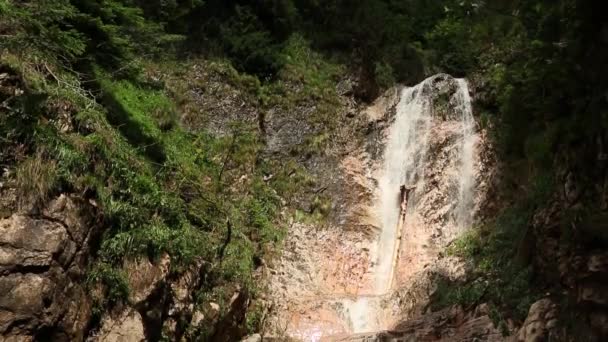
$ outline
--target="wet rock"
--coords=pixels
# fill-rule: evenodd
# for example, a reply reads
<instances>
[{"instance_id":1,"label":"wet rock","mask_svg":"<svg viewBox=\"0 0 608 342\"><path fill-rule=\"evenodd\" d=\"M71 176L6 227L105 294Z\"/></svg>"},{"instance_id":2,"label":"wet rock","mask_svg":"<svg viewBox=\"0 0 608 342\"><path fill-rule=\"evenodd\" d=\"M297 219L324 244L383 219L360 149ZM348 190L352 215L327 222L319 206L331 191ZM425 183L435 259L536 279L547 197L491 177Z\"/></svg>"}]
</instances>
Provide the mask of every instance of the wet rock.
<instances>
[{"instance_id":1,"label":"wet rock","mask_svg":"<svg viewBox=\"0 0 608 342\"><path fill-rule=\"evenodd\" d=\"M353 209L328 226L320 227L296 223L290 226L282 257L271 277L271 291L275 308L269 320L271 328L281 329L289 335L306 338L312 334L350 332L389 326L397 319L415 318L425 310L433 290L433 274L443 274L451 279L463 276L464 268L456 258L439 258L440 251L463 231L455 222L459 209L453 196L460 183L454 176L460 169L458 141L462 135L462 112L452 107L461 108L466 101L464 89L457 80L447 75L438 75L419 88L406 91L399 87L392 89L354 117L362 120L360 146L356 146L340 156L340 169L336 173L344 180L341 191L335 197L336 207ZM359 294L375 293L376 280L371 277L379 265L373 257L377 249L374 241L382 224L378 214L378 189L383 183L382 175L385 171L384 152L390 130L403 106L399 101L401 96L415 97L422 93L429 95L422 102L429 105L429 111L434 119L428 122L428 140L428 151L408 152L428 159L414 179L415 190L407 212L407 219L396 236L400 243L395 252L393 288L378 309L383 311L355 327L348 315L363 309L350 310L349 303ZM473 155L472 178L489 185L492 173L482 159ZM487 186L474 193L470 212L474 218L485 201ZM483 137L476 134L471 144L477 146L484 145ZM375 322L376 317L383 317L384 322ZM398 197L399 184L394 189Z\"/></svg>"},{"instance_id":2,"label":"wet rock","mask_svg":"<svg viewBox=\"0 0 608 342\"><path fill-rule=\"evenodd\" d=\"M372 123L387 119L392 108L396 106L399 100L399 90L401 89L395 87L390 89L381 96L374 101L371 105L363 109L361 112L364 116L368 123Z\"/></svg>"}]
</instances>

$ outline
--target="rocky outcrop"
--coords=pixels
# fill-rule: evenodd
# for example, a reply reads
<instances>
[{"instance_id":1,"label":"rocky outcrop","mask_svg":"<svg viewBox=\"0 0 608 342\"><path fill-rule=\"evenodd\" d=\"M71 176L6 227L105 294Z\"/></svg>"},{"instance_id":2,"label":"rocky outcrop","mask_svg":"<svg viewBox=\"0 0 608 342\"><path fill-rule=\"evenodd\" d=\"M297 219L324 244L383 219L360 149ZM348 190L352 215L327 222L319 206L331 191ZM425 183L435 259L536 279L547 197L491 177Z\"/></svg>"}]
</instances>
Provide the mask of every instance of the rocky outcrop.
<instances>
[{"instance_id":1,"label":"rocky outcrop","mask_svg":"<svg viewBox=\"0 0 608 342\"><path fill-rule=\"evenodd\" d=\"M575 183L572 173L565 173L563 193L557 195L543 208L537 211L531 223L535 252L532 256L532 261L536 271L542 278L547 289L557 297L567 298L568 307L564 307L559 311L567 311L576 317L571 324L583 331L585 340L594 341L604 340L608 335L608 254L602 246L606 243L595 233L601 230L601 218L595 218L602 213L589 215L584 221L580 219L583 207L578 194L582 192L580 186ZM533 305L519 335L521 341L537 341L529 336L557 334L556 329L563 334L563 321L558 321L558 328L553 320L549 323L542 317L544 311L555 311L554 304L549 304L548 300L543 300ZM529 332L532 327L535 333Z\"/></svg>"},{"instance_id":2,"label":"rocky outcrop","mask_svg":"<svg viewBox=\"0 0 608 342\"><path fill-rule=\"evenodd\" d=\"M564 336L562 336L557 332L558 328L558 316L559 314L557 306L551 299L543 299L534 303L530 308L528 316L517 334L517 341L527 342L542 341L560 341L564 340Z\"/></svg>"},{"instance_id":3,"label":"rocky outcrop","mask_svg":"<svg viewBox=\"0 0 608 342\"><path fill-rule=\"evenodd\" d=\"M349 118L348 124L340 126L335 134L340 137L339 141L349 140L334 149L328 151L328 155L311 157L307 162L312 173L322 181L321 190L333 199L330 216L328 222L290 222L281 258L267 267L272 304L271 314L267 321L268 329L273 334L288 334L293 337L307 339L311 332L321 329L326 332L341 333L349 331L348 324L339 312L343 310L342 300L348 300L359 293L369 293L372 285L366 274L370 267L370 237L378 230L368 212L376 181L371 176L370 167L381 154L382 135L379 131L386 127L386 114L398 101L398 91L394 89L378 100L374 105L363 111L354 111L354 116ZM339 94L352 94L352 84L345 80L339 85ZM305 209L307 203L301 203ZM340 145L334 140L333 145ZM363 141L370 142L364 146Z\"/></svg>"},{"instance_id":4,"label":"rocky outcrop","mask_svg":"<svg viewBox=\"0 0 608 342\"><path fill-rule=\"evenodd\" d=\"M95 340L107 342L140 342L145 341L144 326L141 315L135 310L125 310L114 317L110 316L106 316L102 322L100 330Z\"/></svg>"},{"instance_id":5,"label":"rocky outcrop","mask_svg":"<svg viewBox=\"0 0 608 342\"><path fill-rule=\"evenodd\" d=\"M93 207L80 198L67 195L63 195L52 201L40 214L15 214L0 221L0 294L0 339L17 341L40 340L69 341L82 340L86 331L91 309L91 301L84 287L84 273L89 254L89 247L96 234L96 225Z\"/></svg>"},{"instance_id":6,"label":"rocky outcrop","mask_svg":"<svg viewBox=\"0 0 608 342\"><path fill-rule=\"evenodd\" d=\"M88 341L108 341L123 342L156 341L165 336L175 340L190 340L199 333L206 338L215 341L234 341L245 334L244 325L246 312L250 304L250 298L247 292L238 288L234 290L231 298L221 307L219 303L209 302L199 303L196 297L203 283L205 269L208 265L200 260L180 272L170 273L171 258L164 254L160 259L152 262L145 258L139 258L126 261L123 266L126 272L130 290L128 300L110 310L102 318L98 328L89 336Z\"/></svg>"},{"instance_id":7,"label":"rocky outcrop","mask_svg":"<svg viewBox=\"0 0 608 342\"><path fill-rule=\"evenodd\" d=\"M125 260L124 267L128 272L128 280L130 292L129 302L137 304L144 301L157 289L168 274L170 263L170 258L168 254L164 254L155 264L146 258L140 258Z\"/></svg>"},{"instance_id":8,"label":"rocky outcrop","mask_svg":"<svg viewBox=\"0 0 608 342\"><path fill-rule=\"evenodd\" d=\"M453 258L442 256L441 251L462 232L465 225L456 222L459 211L457 195L462 180L457 177L462 167L458 153L464 148L459 146L465 125L461 122L465 104L461 83L447 75L439 75L431 79L412 94L412 98L421 94L429 104L419 125L423 126L428 118L428 154L425 148L417 154L409 150L405 152L418 156L427 156L414 180L417 187L408 208L405 224L399 224L394 244L399 246L394 257L395 276L388 280L393 285L387 293L378 293L372 273L378 267L373 253L391 253L387 248L378 252L375 240L382 227L379 188L384 173L384 155L387 137L398 118L398 111L408 110L398 101L406 92L398 88L392 89L370 106L357 112L355 117L359 130L351 141L352 149L340 156L340 167L331 177L341 179L343 188L335 192L330 190L335 199L334 210L340 219L322 227L313 224L295 223L290 226L282 258L270 271L271 287L275 304L270 330L306 340L324 336L366 330L373 326L390 327L402 319L418 319L425 311L434 287L434 281L437 274L453 279L465 275L463 265ZM470 198L472 217L480 210L488 185L485 175L490 175L485 160L475 155L468 160L473 166L469 174L478 185L474 198ZM484 146L484 135L472 132L471 146ZM375 317L365 317L362 307L373 307ZM396 183L391 190L398 196L400 183ZM430 322L420 320L421 327ZM406 116L417 113L400 113Z\"/></svg>"},{"instance_id":9,"label":"rocky outcrop","mask_svg":"<svg viewBox=\"0 0 608 342\"><path fill-rule=\"evenodd\" d=\"M473 341L504 341L505 337L494 325L489 316L489 308L485 305L481 305L471 312L467 313L460 307L452 307L417 318L398 325L389 331L367 334L359 334L343 338L329 339L337 341L368 342L393 341L442 341L446 342Z\"/></svg>"}]
</instances>

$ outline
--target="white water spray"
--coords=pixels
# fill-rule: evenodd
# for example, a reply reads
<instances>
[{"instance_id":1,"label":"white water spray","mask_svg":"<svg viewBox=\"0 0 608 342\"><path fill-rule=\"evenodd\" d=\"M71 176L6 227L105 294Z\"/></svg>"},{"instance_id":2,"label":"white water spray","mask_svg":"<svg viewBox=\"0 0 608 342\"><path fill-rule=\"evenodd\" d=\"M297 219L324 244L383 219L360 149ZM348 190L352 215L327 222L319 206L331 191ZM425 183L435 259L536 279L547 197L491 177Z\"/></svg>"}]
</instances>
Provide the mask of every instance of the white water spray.
<instances>
[{"instance_id":1,"label":"white water spray","mask_svg":"<svg viewBox=\"0 0 608 342\"><path fill-rule=\"evenodd\" d=\"M456 98L458 109L462 116L462 142L459 149L460 161L459 193L457 215L459 225L465 227L470 225L472 217L471 210L473 203L473 191L475 178L473 166L475 137L474 135L475 123L473 118L471 101L467 83L465 79L457 79L458 91L456 94Z\"/></svg>"},{"instance_id":2,"label":"white water spray","mask_svg":"<svg viewBox=\"0 0 608 342\"><path fill-rule=\"evenodd\" d=\"M400 223L401 201L400 189L402 185L413 188L412 193L413 197L407 208L408 213L414 209L417 192L425 188L425 169L428 160L429 144L434 122L442 119L435 116L433 105L434 86L435 80L447 77L439 75L428 78L418 85L402 90L400 101L397 106L395 120L389 130L384 153L384 164L383 173L378 183L377 212L381 226L381 231L373 248L372 254L375 266L372 271L375 296L382 296L391 290L399 243L398 239ZM474 181L474 122L472 114L471 103L467 82L463 79L457 79L454 83L456 90L451 96L450 103L456 116L448 119L461 124L461 128L452 145L445 148L450 158L457 166L454 182L458 188L455 194L447 194L454 204L451 215L454 219L453 226L464 227L470 223L471 217ZM387 328L379 326L377 308L379 300L372 300L368 297L361 297L356 300L344 302L354 332L363 332Z\"/></svg>"}]
</instances>

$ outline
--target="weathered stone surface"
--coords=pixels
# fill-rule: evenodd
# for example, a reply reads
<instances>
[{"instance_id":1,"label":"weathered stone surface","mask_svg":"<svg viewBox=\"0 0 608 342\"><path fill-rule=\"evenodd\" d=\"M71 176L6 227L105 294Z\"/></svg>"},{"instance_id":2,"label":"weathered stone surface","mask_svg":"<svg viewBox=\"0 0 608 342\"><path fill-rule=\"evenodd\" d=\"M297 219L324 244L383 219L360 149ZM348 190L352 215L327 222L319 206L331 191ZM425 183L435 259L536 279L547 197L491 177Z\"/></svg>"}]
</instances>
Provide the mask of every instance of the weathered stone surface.
<instances>
[{"instance_id":1,"label":"weathered stone surface","mask_svg":"<svg viewBox=\"0 0 608 342\"><path fill-rule=\"evenodd\" d=\"M190 296L193 290L198 286L201 281L200 276L202 269L204 266L204 262L200 261L195 263L185 272L177 279L171 282L170 287L172 293L172 297L175 298L176 304L179 310L183 309L183 303L186 303L190 301ZM178 306L177 303L181 303Z\"/></svg>"},{"instance_id":2,"label":"weathered stone surface","mask_svg":"<svg viewBox=\"0 0 608 342\"><path fill-rule=\"evenodd\" d=\"M241 341L244 342L258 342L262 341L262 338L260 334L254 334L246 337Z\"/></svg>"},{"instance_id":3,"label":"weathered stone surface","mask_svg":"<svg viewBox=\"0 0 608 342\"><path fill-rule=\"evenodd\" d=\"M0 246L2 246L0 252L0 273L7 274L25 268L32 267L49 268L53 262L54 257L62 252L64 242L67 242L67 233L64 227L58 223L41 219L36 219L29 217L16 215L8 219L0 221ZM71 252L68 248L68 253Z\"/></svg>"},{"instance_id":4,"label":"weathered stone surface","mask_svg":"<svg viewBox=\"0 0 608 342\"><path fill-rule=\"evenodd\" d=\"M549 299L541 299L533 304L530 308L528 316L517 334L517 341L528 342L560 340L559 339L555 339L557 334L555 330L558 325L558 309L556 304Z\"/></svg>"},{"instance_id":5,"label":"weathered stone surface","mask_svg":"<svg viewBox=\"0 0 608 342\"><path fill-rule=\"evenodd\" d=\"M136 304L146 299L166 276L168 274L170 262L170 258L168 254L164 254L155 264L144 258L140 258L126 261L123 267L127 272L130 291L129 300L132 303Z\"/></svg>"},{"instance_id":6,"label":"weathered stone surface","mask_svg":"<svg viewBox=\"0 0 608 342\"><path fill-rule=\"evenodd\" d=\"M341 338L338 337L326 339L329 341L346 341L369 342L392 341L443 341L447 342L470 341L504 341L505 337L495 327L487 313L481 308L469 314L465 313L463 309L459 307L452 307L437 312L425 315L419 318L415 319L399 324L392 330L373 333L359 334Z\"/></svg>"},{"instance_id":7,"label":"weathered stone surface","mask_svg":"<svg viewBox=\"0 0 608 342\"><path fill-rule=\"evenodd\" d=\"M91 233L94 227L92 213L88 211L86 203L77 198L63 195L51 202L41 213L36 215L16 214L0 220L0 294L0 339L12 340L51 339L55 341L82 340L90 314L91 303L83 287L83 269L88 256L86 251Z\"/></svg>"},{"instance_id":8,"label":"weathered stone surface","mask_svg":"<svg viewBox=\"0 0 608 342\"><path fill-rule=\"evenodd\" d=\"M423 312L435 287L433 281L436 274L453 279L465 276L464 264L458 258L442 256L441 251L462 232L466 224L456 224L453 213L458 209L453 195L459 184L453 175L459 172L460 165L455 155L462 131L461 114L455 110L457 81L448 75L439 75L419 91L430 94L428 99L435 117L429 124L428 151L424 154L428 160L421 171L424 181L419 181L404 224L400 225L395 241L394 272L390 294L375 294L376 280L371 277L377 262L375 238L381 226L378 189L384 172L384 151L391 124L395 120L402 88L397 87L389 91L368 108L361 109L356 117L363 128L351 138L354 146L339 156L340 168L330 176L342 180L340 191L332 194L336 203L332 211L340 213L337 220L321 227L314 224L295 223L290 226L281 260L269 270L273 305L268 324L271 330L283 330L286 334L296 338L308 339L312 336L345 333L367 329L383 329L402 319L416 318ZM479 184L472 199L472 216L476 217L486 202L486 194L492 184L491 153L487 152L485 135L480 131L472 143L485 152L482 157L474 156L472 175ZM353 319L360 310L353 306L353 298L365 296L365 306L382 313L368 319ZM365 329L359 326L365 320Z\"/></svg>"},{"instance_id":9,"label":"weathered stone surface","mask_svg":"<svg viewBox=\"0 0 608 342\"><path fill-rule=\"evenodd\" d=\"M242 324L244 322L246 313L249 306L250 299L248 291L236 291L233 295L230 301L229 307L226 314L222 316L219 322L215 326L215 332L211 339L211 340L219 342L227 342L239 340L246 332Z\"/></svg>"},{"instance_id":10,"label":"weathered stone surface","mask_svg":"<svg viewBox=\"0 0 608 342\"><path fill-rule=\"evenodd\" d=\"M125 310L115 317L106 316L102 322L100 331L94 340L106 342L136 342L145 341L144 327L141 315L136 310Z\"/></svg>"}]
</instances>

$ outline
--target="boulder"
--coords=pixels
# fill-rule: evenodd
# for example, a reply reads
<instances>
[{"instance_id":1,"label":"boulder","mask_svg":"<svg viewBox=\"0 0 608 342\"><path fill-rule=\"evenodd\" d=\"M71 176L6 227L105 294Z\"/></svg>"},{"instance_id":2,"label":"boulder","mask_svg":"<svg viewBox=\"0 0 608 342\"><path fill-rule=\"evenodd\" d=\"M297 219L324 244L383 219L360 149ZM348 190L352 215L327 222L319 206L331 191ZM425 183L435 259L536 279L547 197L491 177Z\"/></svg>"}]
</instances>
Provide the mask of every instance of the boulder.
<instances>
[{"instance_id":1,"label":"boulder","mask_svg":"<svg viewBox=\"0 0 608 342\"><path fill-rule=\"evenodd\" d=\"M549 299L541 299L533 304L530 308L528 316L517 334L517 341L533 342L538 341L557 340L559 339L555 339L556 334L555 330L558 324L558 312L557 305Z\"/></svg>"},{"instance_id":2,"label":"boulder","mask_svg":"<svg viewBox=\"0 0 608 342\"><path fill-rule=\"evenodd\" d=\"M136 342L145 341L144 326L141 315L137 311L130 309L123 311L114 317L106 316L102 322L100 331L94 340L108 342Z\"/></svg>"},{"instance_id":3,"label":"boulder","mask_svg":"<svg viewBox=\"0 0 608 342\"><path fill-rule=\"evenodd\" d=\"M262 338L260 334L254 334L252 335L247 336L240 342L261 342L262 340Z\"/></svg>"},{"instance_id":4,"label":"boulder","mask_svg":"<svg viewBox=\"0 0 608 342\"><path fill-rule=\"evenodd\" d=\"M152 293L160 284L160 282L164 280L169 271L170 259L169 254L164 254L157 262L153 263L145 258L138 258L126 261L123 268L127 271L130 291L129 300L132 303L137 304L149 297Z\"/></svg>"}]
</instances>

